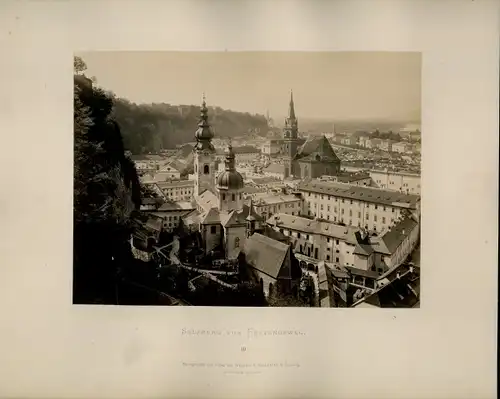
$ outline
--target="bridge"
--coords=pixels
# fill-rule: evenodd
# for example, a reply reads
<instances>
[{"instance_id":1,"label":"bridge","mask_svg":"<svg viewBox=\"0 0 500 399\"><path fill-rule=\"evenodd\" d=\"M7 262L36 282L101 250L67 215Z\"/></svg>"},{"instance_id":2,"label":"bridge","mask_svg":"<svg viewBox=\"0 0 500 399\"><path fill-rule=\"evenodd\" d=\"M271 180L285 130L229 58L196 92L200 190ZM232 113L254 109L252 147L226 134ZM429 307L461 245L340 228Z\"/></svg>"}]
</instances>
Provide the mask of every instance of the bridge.
<instances>
[{"instance_id":1,"label":"bridge","mask_svg":"<svg viewBox=\"0 0 500 399\"><path fill-rule=\"evenodd\" d=\"M318 267L318 264L323 261L321 261L299 253L294 253L295 258L299 261L299 265L300 265L302 269L314 271L316 271Z\"/></svg>"}]
</instances>

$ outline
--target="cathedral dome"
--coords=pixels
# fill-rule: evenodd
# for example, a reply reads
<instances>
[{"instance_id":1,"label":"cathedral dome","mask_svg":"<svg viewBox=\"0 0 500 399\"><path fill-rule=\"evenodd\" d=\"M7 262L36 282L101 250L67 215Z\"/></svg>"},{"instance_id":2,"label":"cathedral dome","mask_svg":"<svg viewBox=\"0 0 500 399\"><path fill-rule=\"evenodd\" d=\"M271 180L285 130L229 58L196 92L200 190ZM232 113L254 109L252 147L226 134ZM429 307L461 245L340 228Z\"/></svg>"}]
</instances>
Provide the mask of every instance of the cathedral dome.
<instances>
[{"instance_id":1,"label":"cathedral dome","mask_svg":"<svg viewBox=\"0 0 500 399\"><path fill-rule=\"evenodd\" d=\"M220 173L217 179L217 183L218 187L225 189L232 190L237 190L243 188L244 184L242 175L238 172L234 170L227 170Z\"/></svg>"}]
</instances>

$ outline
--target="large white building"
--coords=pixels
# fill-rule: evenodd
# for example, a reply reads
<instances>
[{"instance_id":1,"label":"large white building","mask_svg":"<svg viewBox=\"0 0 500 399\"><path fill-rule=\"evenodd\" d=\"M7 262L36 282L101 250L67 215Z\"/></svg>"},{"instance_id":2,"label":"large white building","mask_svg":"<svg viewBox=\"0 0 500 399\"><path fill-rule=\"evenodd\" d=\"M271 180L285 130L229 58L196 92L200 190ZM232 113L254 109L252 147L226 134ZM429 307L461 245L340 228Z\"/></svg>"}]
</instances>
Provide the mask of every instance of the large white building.
<instances>
[{"instance_id":1,"label":"large white building","mask_svg":"<svg viewBox=\"0 0 500 399\"><path fill-rule=\"evenodd\" d=\"M309 180L298 183L297 190L303 195L303 206L302 215L316 218L327 221L365 228L370 231L381 232L396 224L398 220L406 214L413 214L418 220L420 216L420 197L416 195L406 194L369 187L363 187L354 185L316 180Z\"/></svg>"},{"instance_id":2,"label":"large white building","mask_svg":"<svg viewBox=\"0 0 500 399\"><path fill-rule=\"evenodd\" d=\"M421 195L421 177L417 174L402 172L380 171L371 170L369 173L374 185L379 188L386 190L402 192L403 193Z\"/></svg>"},{"instance_id":3,"label":"large white building","mask_svg":"<svg viewBox=\"0 0 500 399\"><path fill-rule=\"evenodd\" d=\"M272 215L276 213L281 213L299 216L302 209L302 197L295 195L288 194L290 195L281 194L271 195L267 193L262 194L255 194L252 199L254 210L266 220Z\"/></svg>"},{"instance_id":4,"label":"large white building","mask_svg":"<svg viewBox=\"0 0 500 399\"><path fill-rule=\"evenodd\" d=\"M319 261L324 261L339 267L348 267L375 272L382 274L388 270L400 265L416 247L419 237L419 225L413 217L406 217L393 226L383 234L376 236L369 236L362 229L352 226L343 226L333 223L307 219L307 218L280 213L272 216L266 221L271 227L290 238L294 252L299 253Z\"/></svg>"},{"instance_id":5,"label":"large white building","mask_svg":"<svg viewBox=\"0 0 500 399\"><path fill-rule=\"evenodd\" d=\"M166 199L173 201L191 201L193 198L195 186L196 181L190 180L174 180L170 181L159 182L155 184L161 191Z\"/></svg>"},{"instance_id":6,"label":"large white building","mask_svg":"<svg viewBox=\"0 0 500 399\"><path fill-rule=\"evenodd\" d=\"M191 202L185 201L178 201L174 202L167 202L163 204L153 211L151 214L162 219L163 223L163 230L169 232L174 231L179 225L183 216L187 215L187 214L195 209L195 206Z\"/></svg>"}]
</instances>

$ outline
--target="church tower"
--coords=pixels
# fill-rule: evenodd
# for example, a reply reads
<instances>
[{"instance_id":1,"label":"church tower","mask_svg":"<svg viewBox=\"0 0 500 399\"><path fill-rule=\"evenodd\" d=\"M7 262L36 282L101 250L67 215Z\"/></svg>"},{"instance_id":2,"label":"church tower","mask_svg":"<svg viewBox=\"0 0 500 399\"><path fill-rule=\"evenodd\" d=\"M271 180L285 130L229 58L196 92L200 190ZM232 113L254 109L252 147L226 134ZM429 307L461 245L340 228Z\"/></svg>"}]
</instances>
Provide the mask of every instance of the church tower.
<instances>
[{"instance_id":1,"label":"church tower","mask_svg":"<svg viewBox=\"0 0 500 399\"><path fill-rule=\"evenodd\" d=\"M200 120L198 124L198 128L195 134L196 142L194 149L194 170L195 178L194 195L199 196L204 190L213 190L213 184L215 180L216 169L215 160L215 150L211 141L214 136L212 131L208 122L208 110L206 106L205 96L203 96L203 103L202 103Z\"/></svg>"},{"instance_id":2,"label":"church tower","mask_svg":"<svg viewBox=\"0 0 500 399\"><path fill-rule=\"evenodd\" d=\"M236 171L235 162L235 155L230 142L225 152L226 157L225 162L225 170L218 175L217 180L217 194L219 201L219 210L223 212L241 211L243 207L243 200L242 195L244 187L244 183L242 175Z\"/></svg>"},{"instance_id":3,"label":"church tower","mask_svg":"<svg viewBox=\"0 0 500 399\"><path fill-rule=\"evenodd\" d=\"M284 135L283 133L284 143L284 152L285 158L284 162L285 168L285 178L289 177L293 177L295 173L293 166L293 160L297 152L298 146L298 121L295 115L294 103L293 96L293 92L291 92L289 107L288 116L285 120Z\"/></svg>"},{"instance_id":4,"label":"church tower","mask_svg":"<svg viewBox=\"0 0 500 399\"><path fill-rule=\"evenodd\" d=\"M255 233L256 229L256 217L254 216L253 201L254 200L250 199L250 203L248 215L246 218L246 233L247 237L249 237Z\"/></svg>"}]
</instances>

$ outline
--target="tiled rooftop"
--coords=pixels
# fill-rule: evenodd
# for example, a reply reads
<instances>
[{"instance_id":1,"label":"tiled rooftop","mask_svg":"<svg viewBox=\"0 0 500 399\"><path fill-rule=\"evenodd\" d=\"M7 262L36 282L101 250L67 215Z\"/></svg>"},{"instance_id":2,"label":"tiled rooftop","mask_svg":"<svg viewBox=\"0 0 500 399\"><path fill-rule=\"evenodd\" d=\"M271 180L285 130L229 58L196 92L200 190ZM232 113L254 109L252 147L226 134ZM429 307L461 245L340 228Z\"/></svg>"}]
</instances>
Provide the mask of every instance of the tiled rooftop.
<instances>
[{"instance_id":1,"label":"tiled rooftop","mask_svg":"<svg viewBox=\"0 0 500 399\"><path fill-rule=\"evenodd\" d=\"M330 237L341 239L352 244L357 244L356 233L360 228L349 226L342 226L337 224L309 219L298 216L291 215L280 213L274 215L267 220L268 224L273 226L277 223L277 227L303 232L315 234L319 234Z\"/></svg>"},{"instance_id":2,"label":"tiled rooftop","mask_svg":"<svg viewBox=\"0 0 500 399\"><path fill-rule=\"evenodd\" d=\"M157 184L161 189L182 187L194 187L194 181L192 180L173 180L169 181L159 182Z\"/></svg>"},{"instance_id":3,"label":"tiled rooftop","mask_svg":"<svg viewBox=\"0 0 500 399\"><path fill-rule=\"evenodd\" d=\"M342 198L351 199L385 205L407 207L414 210L418 201L420 201L420 196L379 189L336 182L327 182L314 179L312 180L306 180L298 184L297 190L302 191L330 195Z\"/></svg>"}]
</instances>

